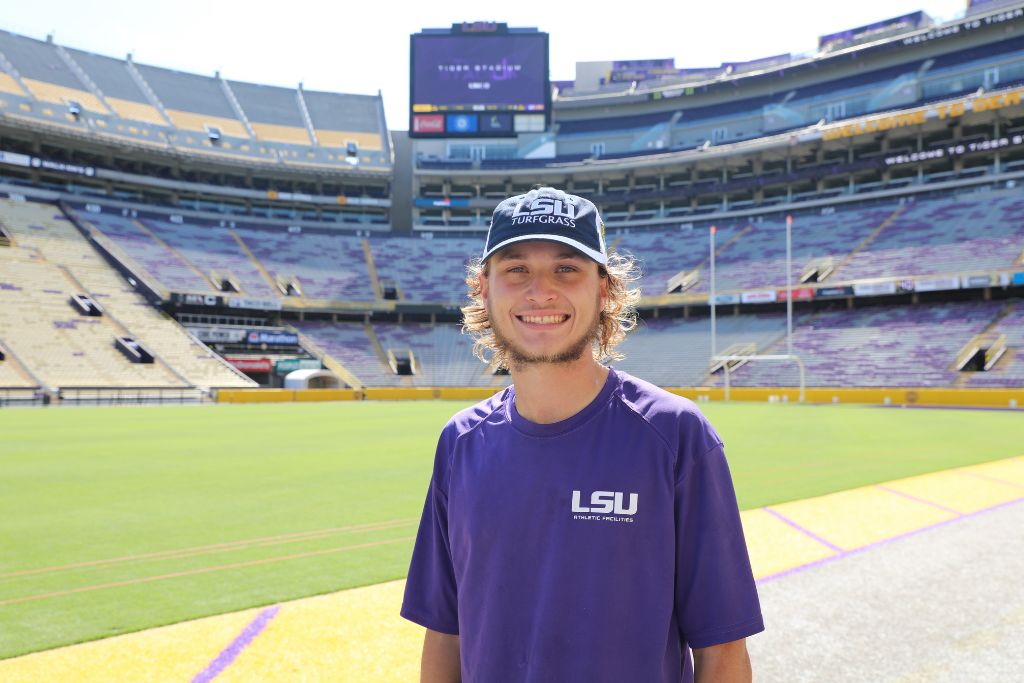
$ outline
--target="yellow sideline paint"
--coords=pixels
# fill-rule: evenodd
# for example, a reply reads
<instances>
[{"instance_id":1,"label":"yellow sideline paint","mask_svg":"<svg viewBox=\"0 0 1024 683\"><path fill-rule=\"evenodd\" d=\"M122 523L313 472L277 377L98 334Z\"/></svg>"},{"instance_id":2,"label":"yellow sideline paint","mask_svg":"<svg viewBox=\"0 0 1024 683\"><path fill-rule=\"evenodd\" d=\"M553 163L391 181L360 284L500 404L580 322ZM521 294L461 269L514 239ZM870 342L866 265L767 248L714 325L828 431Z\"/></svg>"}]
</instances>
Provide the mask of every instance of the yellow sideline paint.
<instances>
[{"instance_id":1,"label":"yellow sideline paint","mask_svg":"<svg viewBox=\"0 0 1024 683\"><path fill-rule=\"evenodd\" d=\"M892 482L887 485L896 490L939 503L963 513L973 512L1024 497L1024 489L1011 484L971 475L985 472L973 466L928 474Z\"/></svg>"},{"instance_id":2,"label":"yellow sideline paint","mask_svg":"<svg viewBox=\"0 0 1024 683\"><path fill-rule=\"evenodd\" d=\"M740 513L754 576L758 579L814 562L836 554L836 552L782 521L764 510L748 510Z\"/></svg>"},{"instance_id":3,"label":"yellow sideline paint","mask_svg":"<svg viewBox=\"0 0 1024 683\"><path fill-rule=\"evenodd\" d=\"M1024 458L1018 457L962 468L963 471L990 477L1017 486L1024 487Z\"/></svg>"},{"instance_id":4,"label":"yellow sideline paint","mask_svg":"<svg viewBox=\"0 0 1024 683\"><path fill-rule=\"evenodd\" d=\"M863 487L815 498L770 506L773 510L811 532L844 550L850 550L931 525L956 516L950 512L915 501L876 487Z\"/></svg>"},{"instance_id":5,"label":"yellow sideline paint","mask_svg":"<svg viewBox=\"0 0 1024 683\"><path fill-rule=\"evenodd\" d=\"M113 681L190 681L227 647L263 609L256 608L233 613L205 618L26 655L0 662L0 682L9 683L73 682L78 683L109 683Z\"/></svg>"},{"instance_id":6,"label":"yellow sideline paint","mask_svg":"<svg viewBox=\"0 0 1024 683\"><path fill-rule=\"evenodd\" d=\"M283 604L280 611L259 637L216 679L217 683L241 683L259 680L272 681L342 681L384 683L405 683L418 680L420 654L424 629L399 617L399 612L405 580L354 589Z\"/></svg>"}]
</instances>

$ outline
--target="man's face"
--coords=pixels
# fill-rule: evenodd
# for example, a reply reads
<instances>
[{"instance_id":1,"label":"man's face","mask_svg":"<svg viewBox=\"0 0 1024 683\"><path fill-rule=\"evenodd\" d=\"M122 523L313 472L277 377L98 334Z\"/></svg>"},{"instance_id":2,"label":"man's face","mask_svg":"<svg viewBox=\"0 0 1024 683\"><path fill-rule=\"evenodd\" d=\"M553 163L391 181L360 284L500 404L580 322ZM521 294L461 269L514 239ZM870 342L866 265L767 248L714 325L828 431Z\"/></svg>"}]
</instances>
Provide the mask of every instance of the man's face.
<instances>
[{"instance_id":1,"label":"man's face","mask_svg":"<svg viewBox=\"0 0 1024 683\"><path fill-rule=\"evenodd\" d=\"M495 340L506 352L511 365L520 367L535 363L566 363L576 361L589 352L599 333L599 316L607 296L607 281L599 275L597 264L569 246L549 241L530 240L512 244L490 257L488 275L481 275L481 293L486 303Z\"/></svg>"}]
</instances>

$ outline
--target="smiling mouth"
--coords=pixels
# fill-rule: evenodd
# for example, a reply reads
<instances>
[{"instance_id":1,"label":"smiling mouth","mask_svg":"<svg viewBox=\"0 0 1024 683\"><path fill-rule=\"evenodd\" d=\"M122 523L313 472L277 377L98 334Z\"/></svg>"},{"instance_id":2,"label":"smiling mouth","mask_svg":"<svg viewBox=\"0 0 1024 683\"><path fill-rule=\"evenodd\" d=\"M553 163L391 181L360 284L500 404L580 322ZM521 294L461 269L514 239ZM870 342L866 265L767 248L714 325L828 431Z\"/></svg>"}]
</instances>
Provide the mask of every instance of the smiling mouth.
<instances>
[{"instance_id":1,"label":"smiling mouth","mask_svg":"<svg viewBox=\"0 0 1024 683\"><path fill-rule=\"evenodd\" d=\"M514 316L522 322L533 324L558 324L568 320L569 316L568 314L547 315L539 316L525 314Z\"/></svg>"}]
</instances>

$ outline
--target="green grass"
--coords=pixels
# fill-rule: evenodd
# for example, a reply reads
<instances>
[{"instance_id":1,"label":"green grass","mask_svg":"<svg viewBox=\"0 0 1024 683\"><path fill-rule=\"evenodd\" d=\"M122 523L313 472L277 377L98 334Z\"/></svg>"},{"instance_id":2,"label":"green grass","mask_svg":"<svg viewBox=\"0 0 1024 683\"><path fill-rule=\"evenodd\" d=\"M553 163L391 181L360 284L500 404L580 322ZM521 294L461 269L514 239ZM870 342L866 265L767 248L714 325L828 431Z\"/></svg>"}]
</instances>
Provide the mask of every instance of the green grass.
<instances>
[{"instance_id":1,"label":"green grass","mask_svg":"<svg viewBox=\"0 0 1024 683\"><path fill-rule=\"evenodd\" d=\"M10 410L0 412L0 658L159 625L398 578L405 574L440 426L462 404L438 402L402 403L359 403ZM1024 423L1016 413L752 404L702 405L725 441L742 509L752 508L911 475L1022 454ZM322 530L310 537L153 557L137 557L151 553ZM129 558L88 566L81 564L113 558ZM20 597L56 594L11 604ZM54 570L10 576L44 567ZM378 523L369 530L349 527Z\"/></svg>"}]
</instances>

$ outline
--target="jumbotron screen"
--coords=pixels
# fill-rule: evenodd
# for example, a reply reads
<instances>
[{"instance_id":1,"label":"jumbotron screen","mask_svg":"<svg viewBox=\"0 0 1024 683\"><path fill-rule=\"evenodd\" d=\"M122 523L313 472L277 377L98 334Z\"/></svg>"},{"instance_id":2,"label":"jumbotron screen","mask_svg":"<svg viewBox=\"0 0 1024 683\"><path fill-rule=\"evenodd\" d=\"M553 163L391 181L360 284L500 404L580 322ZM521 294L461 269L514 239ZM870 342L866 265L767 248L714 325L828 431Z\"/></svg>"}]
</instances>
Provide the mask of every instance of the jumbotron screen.
<instances>
[{"instance_id":1,"label":"jumbotron screen","mask_svg":"<svg viewBox=\"0 0 1024 683\"><path fill-rule=\"evenodd\" d=\"M512 136L522 132L541 132L546 129L550 111L550 88L548 72L548 34L537 32L508 32L500 29L490 32L457 32L454 26L452 32L420 33L411 35L410 119L409 128L411 137L495 137Z\"/></svg>"}]
</instances>

